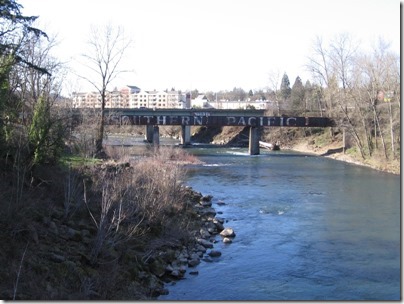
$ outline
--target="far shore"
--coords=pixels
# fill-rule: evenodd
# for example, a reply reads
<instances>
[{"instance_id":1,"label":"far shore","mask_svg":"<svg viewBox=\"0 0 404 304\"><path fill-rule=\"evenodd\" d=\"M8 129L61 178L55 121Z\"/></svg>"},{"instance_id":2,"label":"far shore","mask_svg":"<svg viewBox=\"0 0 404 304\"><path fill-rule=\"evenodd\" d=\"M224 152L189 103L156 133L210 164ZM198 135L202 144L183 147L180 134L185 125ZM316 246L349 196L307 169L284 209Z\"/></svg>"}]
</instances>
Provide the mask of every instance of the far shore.
<instances>
[{"instance_id":1,"label":"far shore","mask_svg":"<svg viewBox=\"0 0 404 304\"><path fill-rule=\"evenodd\" d=\"M368 163L364 161L363 162L355 159L348 154L347 154L342 151L342 147L338 148L327 146L320 148L314 148L306 143L302 142L286 148L297 152L313 154L318 156L322 156L349 163L357 165L362 166L368 167L373 169L398 175L400 175L400 163L398 159L397 166L388 166L382 163Z\"/></svg>"}]
</instances>

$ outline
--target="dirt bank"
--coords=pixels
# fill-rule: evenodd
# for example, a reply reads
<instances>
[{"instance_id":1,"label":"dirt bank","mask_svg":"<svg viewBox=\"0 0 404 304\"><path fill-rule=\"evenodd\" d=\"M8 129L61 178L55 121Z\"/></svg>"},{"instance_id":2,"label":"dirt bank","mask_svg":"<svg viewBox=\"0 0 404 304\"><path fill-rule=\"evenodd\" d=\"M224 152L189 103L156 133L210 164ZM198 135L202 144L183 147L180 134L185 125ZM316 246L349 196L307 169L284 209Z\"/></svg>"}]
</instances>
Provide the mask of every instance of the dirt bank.
<instances>
[{"instance_id":1,"label":"dirt bank","mask_svg":"<svg viewBox=\"0 0 404 304\"><path fill-rule=\"evenodd\" d=\"M305 153L309 153L317 155L331 158L353 164L363 166L369 167L376 170L387 172L395 174L400 175L400 160L393 160L387 161L381 158L372 158L363 160L358 158L354 155L350 154L346 151L344 153L342 142L338 141L330 143L320 147L315 145L312 138L307 138L305 139L301 139L297 141L286 147L288 149L299 152Z\"/></svg>"}]
</instances>

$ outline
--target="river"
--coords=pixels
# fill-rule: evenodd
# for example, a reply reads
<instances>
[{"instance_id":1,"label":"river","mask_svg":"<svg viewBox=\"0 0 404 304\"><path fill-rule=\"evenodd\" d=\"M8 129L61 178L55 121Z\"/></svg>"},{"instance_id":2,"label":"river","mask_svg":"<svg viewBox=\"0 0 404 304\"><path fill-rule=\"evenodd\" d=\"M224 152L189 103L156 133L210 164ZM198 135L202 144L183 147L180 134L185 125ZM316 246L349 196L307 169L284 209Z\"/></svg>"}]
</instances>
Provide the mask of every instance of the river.
<instances>
[{"instance_id":1,"label":"river","mask_svg":"<svg viewBox=\"0 0 404 304\"><path fill-rule=\"evenodd\" d=\"M400 176L321 157L285 151L273 151L261 150L261 155L249 156L245 148L190 148L189 152L198 156L205 164L188 166L187 184L203 194L213 194L213 206L225 222L224 226L234 228L236 236L231 244L223 244L219 235L214 248L223 254L212 262L203 262L196 267L199 275L192 275L187 272L184 279L167 285L170 294L158 298L162 300L395 300L401 299L400 245ZM226 205L217 205L222 200Z\"/></svg>"}]
</instances>

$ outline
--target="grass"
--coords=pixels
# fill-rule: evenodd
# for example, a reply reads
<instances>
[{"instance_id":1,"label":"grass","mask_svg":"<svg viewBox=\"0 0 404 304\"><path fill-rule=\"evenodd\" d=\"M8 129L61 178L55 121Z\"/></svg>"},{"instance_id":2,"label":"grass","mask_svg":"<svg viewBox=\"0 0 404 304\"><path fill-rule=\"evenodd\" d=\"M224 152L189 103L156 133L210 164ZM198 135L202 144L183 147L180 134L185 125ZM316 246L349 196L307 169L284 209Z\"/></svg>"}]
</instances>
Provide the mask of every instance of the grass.
<instances>
[{"instance_id":1,"label":"grass","mask_svg":"<svg viewBox=\"0 0 404 304\"><path fill-rule=\"evenodd\" d=\"M102 163L102 160L97 158L87 158L77 155L65 155L61 157L60 161L60 165L64 168L66 168L70 167L77 168L88 165L94 165Z\"/></svg>"},{"instance_id":2,"label":"grass","mask_svg":"<svg viewBox=\"0 0 404 304\"><path fill-rule=\"evenodd\" d=\"M323 147L331 143L332 140L331 140L329 132L322 132L324 133L320 133L317 137L316 135L315 142L315 144L319 147Z\"/></svg>"}]
</instances>

